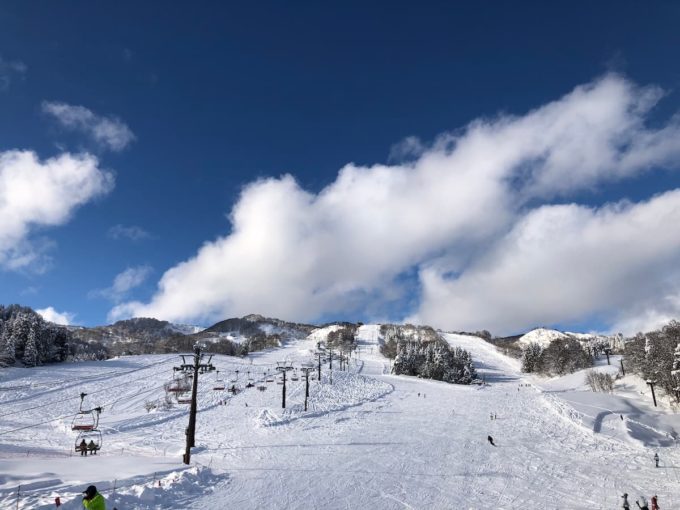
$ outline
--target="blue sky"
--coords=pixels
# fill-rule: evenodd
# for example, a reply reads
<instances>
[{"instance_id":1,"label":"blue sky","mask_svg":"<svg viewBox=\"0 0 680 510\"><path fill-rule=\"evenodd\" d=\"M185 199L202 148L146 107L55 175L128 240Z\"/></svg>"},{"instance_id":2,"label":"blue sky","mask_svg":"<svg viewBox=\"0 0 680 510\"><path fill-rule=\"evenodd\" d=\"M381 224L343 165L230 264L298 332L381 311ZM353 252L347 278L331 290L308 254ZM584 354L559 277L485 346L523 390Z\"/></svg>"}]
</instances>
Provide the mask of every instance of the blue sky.
<instances>
[{"instance_id":1,"label":"blue sky","mask_svg":"<svg viewBox=\"0 0 680 510\"><path fill-rule=\"evenodd\" d=\"M205 324L229 316L258 313L294 320L413 320L451 329L488 329L501 335L540 325L630 332L660 324L680 312L680 275L674 273L680 250L672 228L680 179L676 168L680 73L678 61L680 7L669 2L586 2L450 3L338 3L176 4L117 2L113 4L4 2L0 9L0 206L7 223L0 230L0 303L18 303L58 312L75 324L94 325L134 315Z\"/></svg>"}]
</instances>

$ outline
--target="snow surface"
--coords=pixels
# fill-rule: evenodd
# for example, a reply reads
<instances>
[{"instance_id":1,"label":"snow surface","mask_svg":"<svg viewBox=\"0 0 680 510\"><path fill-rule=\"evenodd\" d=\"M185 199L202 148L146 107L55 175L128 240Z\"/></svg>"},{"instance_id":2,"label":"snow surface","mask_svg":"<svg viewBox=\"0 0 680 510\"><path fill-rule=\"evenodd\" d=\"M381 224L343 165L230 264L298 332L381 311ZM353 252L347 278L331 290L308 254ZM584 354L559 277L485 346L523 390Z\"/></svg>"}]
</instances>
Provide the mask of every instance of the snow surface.
<instances>
[{"instance_id":1,"label":"snow surface","mask_svg":"<svg viewBox=\"0 0 680 510\"><path fill-rule=\"evenodd\" d=\"M461 386L389 374L389 361L379 353L379 325L365 325L358 330L359 352L347 372L339 372L335 360L332 386L326 364L321 382L310 381L309 411L303 411L304 381L288 381L287 409L281 409L281 386L271 383L264 392L248 388L234 396L224 391L214 391L215 374L200 375L196 442L190 467L181 464L188 413L186 405L147 413L144 403L164 398L163 384L171 379L178 356L162 355L131 356L99 362L3 369L0 378L0 508L43 509L54 508L54 498L59 496L66 510L80 508L81 491L94 482L108 501L108 508L129 509L240 508L514 509L532 507L550 509L619 509L623 491L633 496L658 494L662 509L680 508L680 452L676 438L680 421L667 401L655 409L643 383L632 375L619 380L614 394L592 393L584 386L585 371L555 379L542 379L519 373L519 364L477 337L448 334L446 340L471 351L484 385ZM316 363L313 352L325 332L314 332L307 340L291 341L282 348L251 354L248 358L212 357L221 375L232 378L239 369L238 385L244 387L248 369L256 381L278 361ZM104 446L97 456L81 457L73 452L75 435L69 428L83 390L88 405L105 407L100 419ZM600 365L595 369L616 372L617 359L612 357L612 366ZM651 457L658 451L662 461L656 470ZM497 447L487 444L486 435L493 435Z\"/></svg>"}]
</instances>

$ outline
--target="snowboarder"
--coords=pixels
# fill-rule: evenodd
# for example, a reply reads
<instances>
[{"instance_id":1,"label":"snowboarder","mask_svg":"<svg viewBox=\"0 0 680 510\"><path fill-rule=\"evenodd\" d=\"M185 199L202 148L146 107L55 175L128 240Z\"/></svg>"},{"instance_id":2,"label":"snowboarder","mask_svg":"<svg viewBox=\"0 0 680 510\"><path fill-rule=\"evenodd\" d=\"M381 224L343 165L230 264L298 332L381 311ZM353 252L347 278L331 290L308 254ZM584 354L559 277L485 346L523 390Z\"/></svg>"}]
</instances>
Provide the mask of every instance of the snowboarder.
<instances>
[{"instance_id":1,"label":"snowboarder","mask_svg":"<svg viewBox=\"0 0 680 510\"><path fill-rule=\"evenodd\" d=\"M654 454L655 467L659 468L659 459L658 452Z\"/></svg>"},{"instance_id":2,"label":"snowboarder","mask_svg":"<svg viewBox=\"0 0 680 510\"><path fill-rule=\"evenodd\" d=\"M658 499L657 495L653 495L651 499L651 510L660 510L660 508L658 505Z\"/></svg>"},{"instance_id":3,"label":"snowboarder","mask_svg":"<svg viewBox=\"0 0 680 510\"><path fill-rule=\"evenodd\" d=\"M82 439L78 447L81 453L81 456L87 456L87 444L85 440L86 439Z\"/></svg>"},{"instance_id":4,"label":"snowboarder","mask_svg":"<svg viewBox=\"0 0 680 510\"><path fill-rule=\"evenodd\" d=\"M93 485L91 485L83 492L85 495L82 502L85 509L90 510L106 510L105 501L102 495L98 493L97 488Z\"/></svg>"},{"instance_id":5,"label":"snowboarder","mask_svg":"<svg viewBox=\"0 0 680 510\"><path fill-rule=\"evenodd\" d=\"M641 496L639 501L637 500L636 499L636 504L640 510L649 510L649 508L646 499L643 497L645 496Z\"/></svg>"},{"instance_id":6,"label":"snowboarder","mask_svg":"<svg viewBox=\"0 0 680 510\"><path fill-rule=\"evenodd\" d=\"M630 506L628 500L628 495L629 494L625 493L622 495L623 501L622 508L625 510L630 510Z\"/></svg>"},{"instance_id":7,"label":"snowboarder","mask_svg":"<svg viewBox=\"0 0 680 510\"><path fill-rule=\"evenodd\" d=\"M488 442L493 446L497 446L494 443L494 441L492 437L492 436L489 435L487 438Z\"/></svg>"}]
</instances>

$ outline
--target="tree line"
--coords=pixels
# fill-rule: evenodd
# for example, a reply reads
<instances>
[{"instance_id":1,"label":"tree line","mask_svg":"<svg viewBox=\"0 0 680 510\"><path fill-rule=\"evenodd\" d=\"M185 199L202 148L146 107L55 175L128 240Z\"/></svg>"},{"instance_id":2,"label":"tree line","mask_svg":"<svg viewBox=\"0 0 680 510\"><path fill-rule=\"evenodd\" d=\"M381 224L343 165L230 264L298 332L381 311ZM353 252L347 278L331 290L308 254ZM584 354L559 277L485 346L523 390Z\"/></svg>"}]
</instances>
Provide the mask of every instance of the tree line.
<instances>
[{"instance_id":1,"label":"tree line","mask_svg":"<svg viewBox=\"0 0 680 510\"><path fill-rule=\"evenodd\" d=\"M78 340L68 328L45 321L42 317L30 308L17 305L0 306L0 366L6 367L19 364L25 366L31 367L47 363L71 360L104 359L109 356L107 349L102 345L96 342L90 343Z\"/></svg>"}]
</instances>

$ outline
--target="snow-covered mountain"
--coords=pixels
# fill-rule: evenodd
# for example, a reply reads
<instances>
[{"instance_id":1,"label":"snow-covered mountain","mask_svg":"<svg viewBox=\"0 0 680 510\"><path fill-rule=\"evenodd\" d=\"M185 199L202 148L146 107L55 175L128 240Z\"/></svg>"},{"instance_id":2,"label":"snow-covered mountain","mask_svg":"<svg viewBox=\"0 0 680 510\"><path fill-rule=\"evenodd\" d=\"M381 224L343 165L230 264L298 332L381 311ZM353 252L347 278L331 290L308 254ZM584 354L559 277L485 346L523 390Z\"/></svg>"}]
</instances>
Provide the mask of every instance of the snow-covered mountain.
<instances>
[{"instance_id":1,"label":"snow-covered mountain","mask_svg":"<svg viewBox=\"0 0 680 510\"><path fill-rule=\"evenodd\" d=\"M355 335L361 348L344 372L335 363L331 382L329 363L322 365L322 378L310 381L308 411L304 411L305 377L288 378L286 409L282 409L282 386L265 380L280 359L299 367L314 362L316 343L335 328L329 327L247 358L214 355L212 361L226 380L236 379L242 392L215 391L216 373L199 375L196 441L189 466L182 464L189 407L176 402L167 407L151 405L166 400L165 383L172 380L180 358L175 354L130 356L107 360L60 364L33 368L7 368L0 372L0 474L0 508L49 510L58 496L64 510L82 509L82 490L94 483L112 508L141 510L166 509L263 508L480 509L484 508L619 509L623 492L630 494L630 501L657 494L662 509L680 508L677 486L680 451L675 446L680 420L668 398L660 399L657 408L643 380L632 374L618 380L612 393L590 391L585 382L586 370L558 378L546 379L519 372L519 361L477 337L445 333L442 338L452 346L469 350L486 384L464 386L389 374L389 360L379 353L380 326L364 324ZM87 393L85 410L101 404L102 447L96 456L80 456L74 447L78 433L71 428L78 411L81 391ZM594 370L615 373L618 358L609 366L604 359ZM244 383L251 377L257 385L248 389ZM653 453L660 456L659 468L654 468Z\"/></svg>"},{"instance_id":2,"label":"snow-covered mountain","mask_svg":"<svg viewBox=\"0 0 680 510\"><path fill-rule=\"evenodd\" d=\"M196 326L174 324L167 321L163 321L151 318L131 318L133 319L122 320L110 325L91 327L74 327L70 328L77 337L89 341L97 341L108 347L117 343L146 343L178 335L187 335L194 334L203 330L203 328Z\"/></svg>"},{"instance_id":3,"label":"snow-covered mountain","mask_svg":"<svg viewBox=\"0 0 680 510\"><path fill-rule=\"evenodd\" d=\"M524 348L530 344L536 344L544 348L551 344L554 340L562 339L573 338L584 344L593 345L591 344L608 345L613 348L619 348L623 347L623 338L618 335L610 336L591 333L585 333L563 332L558 330L545 328L536 328L521 336L516 341L517 345Z\"/></svg>"}]
</instances>

